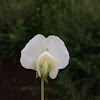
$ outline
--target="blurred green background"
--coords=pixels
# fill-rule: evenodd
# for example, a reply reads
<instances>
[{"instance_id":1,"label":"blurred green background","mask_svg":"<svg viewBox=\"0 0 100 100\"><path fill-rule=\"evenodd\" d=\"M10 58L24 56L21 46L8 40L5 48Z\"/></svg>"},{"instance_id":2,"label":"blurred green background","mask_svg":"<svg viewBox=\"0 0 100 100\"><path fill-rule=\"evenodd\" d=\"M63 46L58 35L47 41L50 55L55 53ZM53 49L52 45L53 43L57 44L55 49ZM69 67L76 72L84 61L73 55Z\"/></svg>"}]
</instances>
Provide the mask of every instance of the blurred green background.
<instances>
[{"instance_id":1,"label":"blurred green background","mask_svg":"<svg viewBox=\"0 0 100 100\"><path fill-rule=\"evenodd\" d=\"M42 34L45 36L51 35L51 34L59 36L65 43L66 47L67 47L70 54L70 62L68 66L64 70L60 70L59 74L55 80L48 79L49 83L45 83L45 100L100 100L100 0L0 0L0 100L40 100L40 79L35 79L35 71L25 69L21 67L20 62L20 53L22 49L25 45L31 38L37 34Z\"/></svg>"}]
</instances>

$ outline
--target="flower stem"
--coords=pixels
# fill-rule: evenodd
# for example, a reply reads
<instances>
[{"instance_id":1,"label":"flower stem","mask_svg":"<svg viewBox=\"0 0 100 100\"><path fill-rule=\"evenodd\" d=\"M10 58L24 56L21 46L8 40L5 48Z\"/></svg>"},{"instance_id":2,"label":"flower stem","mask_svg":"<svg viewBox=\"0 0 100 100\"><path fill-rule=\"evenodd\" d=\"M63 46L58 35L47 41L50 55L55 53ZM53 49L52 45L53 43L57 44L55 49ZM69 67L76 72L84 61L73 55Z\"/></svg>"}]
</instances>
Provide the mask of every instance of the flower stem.
<instances>
[{"instance_id":1,"label":"flower stem","mask_svg":"<svg viewBox=\"0 0 100 100\"><path fill-rule=\"evenodd\" d=\"M44 77L41 77L41 100L44 100Z\"/></svg>"}]
</instances>

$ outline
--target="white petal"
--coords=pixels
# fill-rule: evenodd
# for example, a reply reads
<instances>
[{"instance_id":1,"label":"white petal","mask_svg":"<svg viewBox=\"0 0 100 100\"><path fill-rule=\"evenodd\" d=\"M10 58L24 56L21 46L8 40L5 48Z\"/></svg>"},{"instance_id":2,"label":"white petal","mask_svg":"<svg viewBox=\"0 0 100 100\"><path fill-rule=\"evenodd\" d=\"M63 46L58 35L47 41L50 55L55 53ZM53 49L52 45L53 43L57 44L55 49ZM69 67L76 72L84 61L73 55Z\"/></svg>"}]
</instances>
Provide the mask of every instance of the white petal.
<instances>
[{"instance_id":1,"label":"white petal","mask_svg":"<svg viewBox=\"0 0 100 100\"><path fill-rule=\"evenodd\" d=\"M66 47L65 46L64 42L59 38L60 37L54 36L53 35L46 38L46 46L48 50L49 53L57 60L58 60L59 65L59 69L63 69L64 68L68 65L69 61L69 53Z\"/></svg>"},{"instance_id":2,"label":"white petal","mask_svg":"<svg viewBox=\"0 0 100 100\"><path fill-rule=\"evenodd\" d=\"M51 67L50 65L51 71L50 69L49 75L51 79L55 79L57 76L59 69L59 65L56 59L52 59L51 62Z\"/></svg>"},{"instance_id":3,"label":"white petal","mask_svg":"<svg viewBox=\"0 0 100 100\"><path fill-rule=\"evenodd\" d=\"M41 53L43 53L45 49L45 37L42 35L39 34L35 36L29 41L21 52L21 56L20 61L22 66L27 69L31 69L35 70L36 68L36 63L37 59Z\"/></svg>"},{"instance_id":4,"label":"white petal","mask_svg":"<svg viewBox=\"0 0 100 100\"><path fill-rule=\"evenodd\" d=\"M56 78L57 74L58 74L59 66L57 60L54 58L46 51L47 52L45 52L39 56L38 60L37 61L37 67L36 65L38 73L41 78L40 66L43 65L43 64L45 60L48 64L48 66L46 66L50 68L49 69L50 70L47 70L49 68L45 68L47 69L45 71L44 69L44 74L45 72L46 71L48 71L50 77L51 78L53 79Z\"/></svg>"}]
</instances>

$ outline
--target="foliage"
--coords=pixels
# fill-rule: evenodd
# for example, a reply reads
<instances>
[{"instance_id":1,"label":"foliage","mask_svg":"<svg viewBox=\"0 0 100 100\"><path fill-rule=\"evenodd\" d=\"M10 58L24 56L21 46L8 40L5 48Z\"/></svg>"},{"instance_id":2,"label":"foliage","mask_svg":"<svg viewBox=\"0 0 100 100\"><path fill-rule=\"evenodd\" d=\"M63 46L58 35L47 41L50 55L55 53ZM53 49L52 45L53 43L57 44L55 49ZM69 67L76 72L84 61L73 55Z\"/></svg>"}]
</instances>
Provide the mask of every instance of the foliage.
<instances>
[{"instance_id":1,"label":"foliage","mask_svg":"<svg viewBox=\"0 0 100 100\"><path fill-rule=\"evenodd\" d=\"M24 46L34 35L39 33L44 35L47 36L51 34L58 35L65 43L70 53L70 63L68 67L60 72L57 79L52 82L49 80L51 84L49 84L48 88L46 88L47 93L51 92L53 94L58 97L57 100L59 100L59 98L63 100L69 99L70 100L99 100L100 98L99 94L100 76L99 70L100 62L100 28L100 14L99 9L100 1L98 0L90 1L92 0L41 0L38 2L32 3L32 0L27 1L27 0L23 1L15 0L12 3L11 0L0 0L1 4L0 2L0 61L6 60L9 59L13 60L17 58L19 59L20 52L21 50Z\"/></svg>"}]
</instances>

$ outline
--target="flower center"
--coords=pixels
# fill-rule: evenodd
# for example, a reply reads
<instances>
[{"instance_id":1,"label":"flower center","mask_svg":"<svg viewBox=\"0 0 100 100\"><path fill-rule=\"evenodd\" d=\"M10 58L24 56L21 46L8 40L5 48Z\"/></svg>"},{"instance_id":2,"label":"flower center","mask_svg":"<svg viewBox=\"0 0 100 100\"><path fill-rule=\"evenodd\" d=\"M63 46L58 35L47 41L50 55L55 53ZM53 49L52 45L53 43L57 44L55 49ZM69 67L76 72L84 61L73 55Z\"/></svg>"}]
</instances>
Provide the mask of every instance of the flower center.
<instances>
[{"instance_id":1,"label":"flower center","mask_svg":"<svg viewBox=\"0 0 100 100\"><path fill-rule=\"evenodd\" d=\"M45 51L49 51L49 49L47 47Z\"/></svg>"},{"instance_id":2,"label":"flower center","mask_svg":"<svg viewBox=\"0 0 100 100\"><path fill-rule=\"evenodd\" d=\"M39 57L37 61L36 66L38 73L40 77L43 76L43 77L47 77L48 75L53 78L54 76L55 78L55 73L57 72L58 74L58 63L56 59L54 58L46 51L47 52L42 53Z\"/></svg>"}]
</instances>

